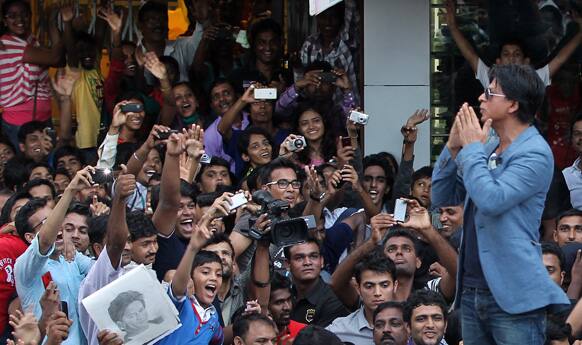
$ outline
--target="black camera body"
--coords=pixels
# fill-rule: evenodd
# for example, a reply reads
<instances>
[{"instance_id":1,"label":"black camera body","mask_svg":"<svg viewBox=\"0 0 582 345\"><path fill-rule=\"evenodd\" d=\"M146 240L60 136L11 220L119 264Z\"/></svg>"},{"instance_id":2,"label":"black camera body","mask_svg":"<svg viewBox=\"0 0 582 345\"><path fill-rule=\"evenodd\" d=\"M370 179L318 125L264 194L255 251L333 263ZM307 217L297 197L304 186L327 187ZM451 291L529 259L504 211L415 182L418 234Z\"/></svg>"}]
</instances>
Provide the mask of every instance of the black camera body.
<instances>
[{"instance_id":1,"label":"black camera body","mask_svg":"<svg viewBox=\"0 0 582 345\"><path fill-rule=\"evenodd\" d=\"M254 222L256 218L252 219L253 226L248 231L247 236L256 240L269 240L278 247L284 247L304 242L308 237L308 228L304 218L290 218L287 214L290 207L289 203L285 201L273 198L271 194L264 190L258 190L252 196L254 201L261 205L261 214L266 213L271 221L271 231L265 235L254 227Z\"/></svg>"}]
</instances>

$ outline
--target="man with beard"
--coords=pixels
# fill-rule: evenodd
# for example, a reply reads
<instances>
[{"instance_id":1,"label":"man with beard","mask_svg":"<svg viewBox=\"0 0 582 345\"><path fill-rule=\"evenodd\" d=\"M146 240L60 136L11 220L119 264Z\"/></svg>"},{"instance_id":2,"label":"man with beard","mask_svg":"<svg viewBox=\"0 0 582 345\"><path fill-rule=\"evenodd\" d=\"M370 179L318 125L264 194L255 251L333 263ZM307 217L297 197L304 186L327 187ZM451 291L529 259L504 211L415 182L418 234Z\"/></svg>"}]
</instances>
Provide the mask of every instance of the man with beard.
<instances>
[{"instance_id":1,"label":"man with beard","mask_svg":"<svg viewBox=\"0 0 582 345\"><path fill-rule=\"evenodd\" d=\"M354 271L357 288L362 304L360 308L346 317L338 318L331 323L326 329L334 333L344 342L350 342L356 345L362 345L369 344L373 337L373 315L376 308L382 303L393 300L398 286L396 279L396 269L392 261L385 258L381 250L377 250L371 253L355 266Z\"/></svg>"},{"instance_id":2,"label":"man with beard","mask_svg":"<svg viewBox=\"0 0 582 345\"><path fill-rule=\"evenodd\" d=\"M407 342L411 345L444 345L448 344L444 340L444 335L447 325L447 307L445 302L441 296L434 292L426 290L418 290L412 294L406 303L402 314L412 341Z\"/></svg>"},{"instance_id":3,"label":"man with beard","mask_svg":"<svg viewBox=\"0 0 582 345\"><path fill-rule=\"evenodd\" d=\"M406 345L409 335L403 319L403 307L402 303L390 301L379 305L374 312L373 320L374 322L374 330L373 334L374 338L374 345Z\"/></svg>"},{"instance_id":4,"label":"man with beard","mask_svg":"<svg viewBox=\"0 0 582 345\"><path fill-rule=\"evenodd\" d=\"M277 340L277 344L285 344L285 340L292 341L302 329L308 325L291 320L291 313L293 306L291 291L291 282L284 276L276 272L270 283L270 295L269 299L268 310L273 320L277 326L278 331Z\"/></svg>"}]
</instances>

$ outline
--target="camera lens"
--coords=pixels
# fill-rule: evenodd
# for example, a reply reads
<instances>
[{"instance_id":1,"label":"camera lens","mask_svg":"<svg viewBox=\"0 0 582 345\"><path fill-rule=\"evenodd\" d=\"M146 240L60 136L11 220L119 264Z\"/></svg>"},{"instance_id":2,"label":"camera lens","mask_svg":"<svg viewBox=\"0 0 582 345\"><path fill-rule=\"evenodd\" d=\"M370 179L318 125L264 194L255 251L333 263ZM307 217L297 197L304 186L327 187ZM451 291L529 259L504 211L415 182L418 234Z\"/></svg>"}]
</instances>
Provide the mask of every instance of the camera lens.
<instances>
[{"instance_id":1,"label":"camera lens","mask_svg":"<svg viewBox=\"0 0 582 345\"><path fill-rule=\"evenodd\" d=\"M300 139L295 139L293 143L293 145L297 148L302 148L303 146L303 141Z\"/></svg>"}]
</instances>

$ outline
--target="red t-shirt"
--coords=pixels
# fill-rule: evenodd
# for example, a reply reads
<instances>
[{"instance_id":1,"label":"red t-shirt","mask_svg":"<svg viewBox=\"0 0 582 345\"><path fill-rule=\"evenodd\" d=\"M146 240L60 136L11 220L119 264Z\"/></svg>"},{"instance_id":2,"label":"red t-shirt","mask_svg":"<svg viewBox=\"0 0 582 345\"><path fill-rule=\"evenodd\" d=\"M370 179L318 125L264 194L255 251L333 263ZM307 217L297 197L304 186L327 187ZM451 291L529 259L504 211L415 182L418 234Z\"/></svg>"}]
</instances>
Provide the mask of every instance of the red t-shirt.
<instances>
[{"instance_id":1,"label":"red t-shirt","mask_svg":"<svg viewBox=\"0 0 582 345\"><path fill-rule=\"evenodd\" d=\"M277 337L277 344L280 345L287 345L291 344L291 342L297 335L301 330L307 326L306 324L301 323L291 320L290 319L290 324L288 325L287 330L280 333ZM282 341L281 340L284 336L288 336L288 337Z\"/></svg>"},{"instance_id":2,"label":"red t-shirt","mask_svg":"<svg viewBox=\"0 0 582 345\"><path fill-rule=\"evenodd\" d=\"M18 236L7 234L0 234L0 334L3 333L8 323L8 310L9 304L16 293L14 273L14 266L17 258L25 252L27 248L27 246L23 240Z\"/></svg>"}]
</instances>

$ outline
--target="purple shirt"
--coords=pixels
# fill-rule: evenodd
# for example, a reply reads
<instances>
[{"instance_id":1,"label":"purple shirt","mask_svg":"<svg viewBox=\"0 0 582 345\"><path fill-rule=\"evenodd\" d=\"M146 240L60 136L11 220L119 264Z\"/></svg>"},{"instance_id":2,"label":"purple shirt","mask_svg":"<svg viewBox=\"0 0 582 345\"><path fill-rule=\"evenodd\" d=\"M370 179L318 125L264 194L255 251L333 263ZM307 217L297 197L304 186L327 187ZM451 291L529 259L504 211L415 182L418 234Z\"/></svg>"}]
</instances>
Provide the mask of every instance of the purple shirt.
<instances>
[{"instance_id":1,"label":"purple shirt","mask_svg":"<svg viewBox=\"0 0 582 345\"><path fill-rule=\"evenodd\" d=\"M294 110L297 106L297 99L299 96L295 87L295 84L293 84L282 93L276 103L275 111L277 115L281 116L286 118L291 116ZM350 90L349 92L343 93L343 98L341 106L345 117L344 120L346 120L351 110L356 108L356 105L354 95Z\"/></svg>"},{"instance_id":2,"label":"purple shirt","mask_svg":"<svg viewBox=\"0 0 582 345\"><path fill-rule=\"evenodd\" d=\"M223 146L223 138L221 134L218 130L218 125L223 116L219 116L204 132L204 137L205 153L211 157L219 157L224 159L229 162L230 166L230 170L234 173L235 169L235 160L224 151ZM240 127L232 126L232 130L242 130L249 126L248 114L244 111L242 114L242 123Z\"/></svg>"}]
</instances>

